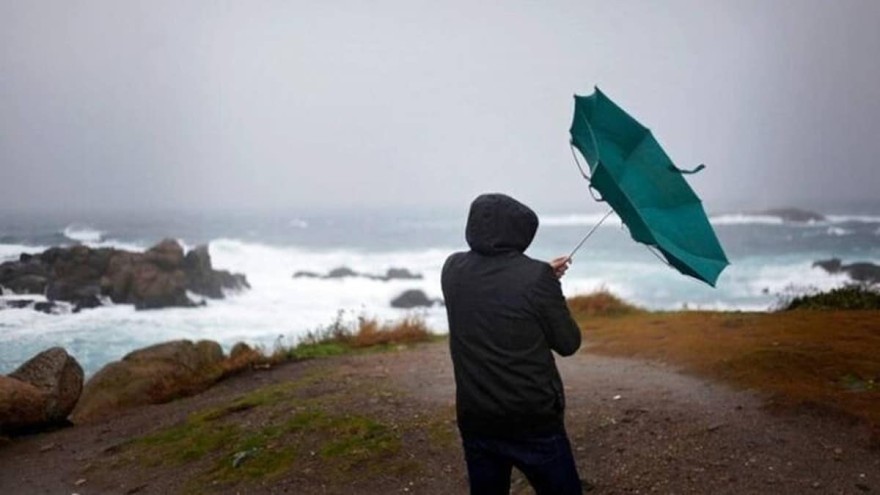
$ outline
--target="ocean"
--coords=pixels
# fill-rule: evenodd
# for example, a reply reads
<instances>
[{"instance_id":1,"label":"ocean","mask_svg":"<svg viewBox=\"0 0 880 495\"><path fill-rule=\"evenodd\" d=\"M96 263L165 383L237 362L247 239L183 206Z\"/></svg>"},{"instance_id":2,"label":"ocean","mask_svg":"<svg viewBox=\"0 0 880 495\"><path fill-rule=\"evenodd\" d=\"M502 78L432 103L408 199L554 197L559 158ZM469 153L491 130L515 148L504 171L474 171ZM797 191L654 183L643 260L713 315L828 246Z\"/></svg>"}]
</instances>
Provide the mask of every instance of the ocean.
<instances>
[{"instance_id":1,"label":"ocean","mask_svg":"<svg viewBox=\"0 0 880 495\"><path fill-rule=\"evenodd\" d=\"M141 251L168 237L178 239L187 249L207 242L215 267L245 274L253 289L208 302L206 307L135 311L132 306L110 305L74 314L49 315L28 309L0 309L0 373L7 373L38 352L52 346L62 346L78 359L88 375L135 349L171 339L214 339L227 350L239 340L271 349L275 344L294 344L307 332L331 324L340 314L344 321L355 321L360 315L393 321L413 312L391 308L389 301L406 289L422 289L429 297L440 298L440 270L448 253L466 249L464 234L466 209L448 212L355 211L326 213L188 213L0 214L0 262L15 259L23 252L38 253L51 246L80 243L95 247L107 246ZM613 214L582 247L562 283L567 296L604 288L637 305L656 310L702 309L758 311L772 310L783 294L811 289L829 289L848 282L844 275L831 275L811 265L816 260L837 257L847 262L864 261L880 263L880 204L818 209L827 221L795 224L771 216L732 212L714 215L710 218L731 262L714 288L675 272L632 239ZM526 254L541 260L567 254L603 213L538 212L541 222L536 239ZM342 265L362 273L383 274L389 267L404 268L423 275L423 279L382 281L358 278L329 280L293 278L295 271L327 272ZM447 330L442 306L417 311L437 333ZM5 290L0 299L18 298Z\"/></svg>"}]
</instances>

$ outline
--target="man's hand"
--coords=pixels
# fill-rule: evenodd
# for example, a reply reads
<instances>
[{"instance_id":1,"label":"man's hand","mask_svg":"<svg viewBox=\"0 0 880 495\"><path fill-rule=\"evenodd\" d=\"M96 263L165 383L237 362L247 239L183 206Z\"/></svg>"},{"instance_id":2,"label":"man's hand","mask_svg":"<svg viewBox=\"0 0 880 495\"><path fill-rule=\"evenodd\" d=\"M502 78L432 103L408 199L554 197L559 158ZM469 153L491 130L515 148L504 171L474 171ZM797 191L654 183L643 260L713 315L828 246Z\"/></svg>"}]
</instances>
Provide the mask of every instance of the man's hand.
<instances>
[{"instance_id":1,"label":"man's hand","mask_svg":"<svg viewBox=\"0 0 880 495\"><path fill-rule=\"evenodd\" d=\"M549 262L554 271L554 273L557 278L561 278L565 273L572 262L571 258L568 256L562 256L554 259Z\"/></svg>"}]
</instances>

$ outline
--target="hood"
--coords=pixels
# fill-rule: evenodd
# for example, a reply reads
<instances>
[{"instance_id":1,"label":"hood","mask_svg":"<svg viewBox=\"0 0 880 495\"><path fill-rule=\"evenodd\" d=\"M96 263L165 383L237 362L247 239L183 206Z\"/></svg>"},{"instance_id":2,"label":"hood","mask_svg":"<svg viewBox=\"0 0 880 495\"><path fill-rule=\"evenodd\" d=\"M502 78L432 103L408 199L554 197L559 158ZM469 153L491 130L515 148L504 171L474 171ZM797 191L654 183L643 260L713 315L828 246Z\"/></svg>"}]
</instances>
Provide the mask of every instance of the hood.
<instances>
[{"instance_id":1,"label":"hood","mask_svg":"<svg viewBox=\"0 0 880 495\"><path fill-rule=\"evenodd\" d=\"M479 195L471 204L466 230L466 239L472 250L485 255L493 255L513 251L523 252L532 242L538 227L538 217L529 207L506 195L496 193Z\"/></svg>"}]
</instances>

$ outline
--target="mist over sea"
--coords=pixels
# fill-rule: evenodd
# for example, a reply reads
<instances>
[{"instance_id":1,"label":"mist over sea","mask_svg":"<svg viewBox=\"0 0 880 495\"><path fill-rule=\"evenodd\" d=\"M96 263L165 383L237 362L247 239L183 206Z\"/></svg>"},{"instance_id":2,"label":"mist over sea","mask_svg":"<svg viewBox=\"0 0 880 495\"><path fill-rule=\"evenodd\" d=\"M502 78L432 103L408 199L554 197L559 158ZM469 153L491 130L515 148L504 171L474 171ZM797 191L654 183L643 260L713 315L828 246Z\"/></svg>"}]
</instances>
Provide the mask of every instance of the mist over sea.
<instances>
[{"instance_id":1,"label":"mist over sea","mask_svg":"<svg viewBox=\"0 0 880 495\"><path fill-rule=\"evenodd\" d=\"M214 267L246 274L253 289L208 302L206 307L135 311L132 306L111 305L74 314L48 315L29 309L0 309L0 373L7 373L38 352L51 346L62 345L79 360L89 375L134 349L159 342L179 338L217 340L228 350L237 340L272 347L275 343L292 344L306 332L331 323L340 311L349 322L362 315L390 321L410 313L390 307L390 300L407 289L420 289L432 298L441 298L440 271L447 254L466 249L464 230L466 211L420 213L365 211L322 213L202 213L0 214L0 262L16 259L22 252L38 253L52 246L78 244L143 251L165 237L177 238L187 249L208 242ZM731 262L714 288L674 272L643 246L635 243L614 215L586 243L562 283L567 296L606 288L631 302L652 309L772 310L781 294L793 288L827 289L846 283L845 275L830 275L811 265L816 260L839 256L846 262L865 261L880 263L880 204L814 209L828 220L809 223L786 223L775 217L733 212L713 215L712 222ZM540 260L566 254L602 215L571 212L539 212L541 227L527 254ZM394 266L422 274L424 279L383 281L358 278L329 280L293 278L295 271L327 272L343 265L361 273L382 274ZM445 310L440 306L418 311L437 332L446 332ZM0 299L29 298L4 292Z\"/></svg>"}]
</instances>

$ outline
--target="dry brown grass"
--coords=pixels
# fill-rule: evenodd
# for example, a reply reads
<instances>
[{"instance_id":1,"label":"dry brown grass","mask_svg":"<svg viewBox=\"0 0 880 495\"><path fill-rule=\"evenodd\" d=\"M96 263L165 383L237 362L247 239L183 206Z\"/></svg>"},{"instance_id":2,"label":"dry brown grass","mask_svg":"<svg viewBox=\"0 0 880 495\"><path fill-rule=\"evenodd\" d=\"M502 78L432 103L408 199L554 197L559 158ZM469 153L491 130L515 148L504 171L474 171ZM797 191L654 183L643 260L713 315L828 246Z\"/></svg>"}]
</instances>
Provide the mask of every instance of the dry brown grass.
<instances>
[{"instance_id":1,"label":"dry brown grass","mask_svg":"<svg viewBox=\"0 0 880 495\"><path fill-rule=\"evenodd\" d=\"M385 345L396 345L430 341L432 334L422 318L410 316L395 322L381 324L374 318L360 318L357 330L351 335L349 343L351 347L358 348Z\"/></svg>"},{"instance_id":2,"label":"dry brown grass","mask_svg":"<svg viewBox=\"0 0 880 495\"><path fill-rule=\"evenodd\" d=\"M224 378L243 372L255 366L268 364L273 361L272 356L268 356L260 349L247 348L248 349L233 356L231 355L223 361L222 366Z\"/></svg>"},{"instance_id":3,"label":"dry brown grass","mask_svg":"<svg viewBox=\"0 0 880 495\"><path fill-rule=\"evenodd\" d=\"M700 312L680 312L664 313L636 312L623 316L577 316L591 352L645 358L681 366L685 371L723 380L738 386L771 393L775 404L803 408L811 411L845 415L866 420L875 427L880 426L880 311L792 311L777 313Z\"/></svg>"},{"instance_id":4,"label":"dry brown grass","mask_svg":"<svg viewBox=\"0 0 880 495\"><path fill-rule=\"evenodd\" d=\"M641 309L624 301L604 288L595 292L583 295L578 295L567 300L569 308L573 315L576 319L600 315L605 316L617 316L642 312Z\"/></svg>"}]
</instances>

